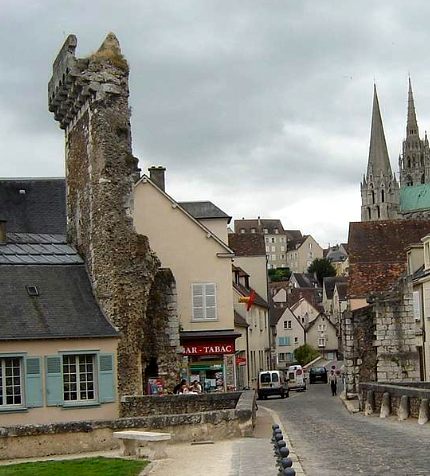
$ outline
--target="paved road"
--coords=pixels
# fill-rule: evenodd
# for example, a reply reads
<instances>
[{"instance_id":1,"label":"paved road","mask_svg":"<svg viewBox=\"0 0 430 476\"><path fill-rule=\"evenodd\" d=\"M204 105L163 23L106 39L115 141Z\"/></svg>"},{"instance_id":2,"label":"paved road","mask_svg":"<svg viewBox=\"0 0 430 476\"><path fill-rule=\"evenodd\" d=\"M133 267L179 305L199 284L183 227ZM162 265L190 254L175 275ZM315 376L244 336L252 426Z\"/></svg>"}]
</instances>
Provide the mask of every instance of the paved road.
<instances>
[{"instance_id":1,"label":"paved road","mask_svg":"<svg viewBox=\"0 0 430 476\"><path fill-rule=\"evenodd\" d=\"M411 476L430 475L430 423L423 426L417 424L416 420L409 420L405 422L399 422L394 419L382 420L376 416L366 417L361 414L349 414L338 397L332 397L328 385L322 384L308 385L307 393L290 392L291 397L285 400L275 399L267 399L261 404L276 411L280 417L290 438L292 444L299 457L307 476L356 476L361 474L368 476L385 476L406 475Z\"/></svg>"}]
</instances>

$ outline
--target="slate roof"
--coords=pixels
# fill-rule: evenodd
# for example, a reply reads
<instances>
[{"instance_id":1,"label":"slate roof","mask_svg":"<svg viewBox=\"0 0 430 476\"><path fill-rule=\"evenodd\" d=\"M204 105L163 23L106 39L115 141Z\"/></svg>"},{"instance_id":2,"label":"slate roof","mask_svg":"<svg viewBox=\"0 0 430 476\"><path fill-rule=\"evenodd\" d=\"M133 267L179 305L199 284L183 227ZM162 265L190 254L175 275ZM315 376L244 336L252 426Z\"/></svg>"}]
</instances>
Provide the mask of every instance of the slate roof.
<instances>
[{"instance_id":1,"label":"slate roof","mask_svg":"<svg viewBox=\"0 0 430 476\"><path fill-rule=\"evenodd\" d=\"M302 238L302 234L300 230L285 230L286 233L289 240L296 240Z\"/></svg>"},{"instance_id":2,"label":"slate roof","mask_svg":"<svg viewBox=\"0 0 430 476\"><path fill-rule=\"evenodd\" d=\"M246 288L246 287L239 283L234 283L233 281L233 286L241 295L246 297L249 296L252 291L252 288ZM254 304L267 308L269 307L267 302L257 293L255 293L255 295Z\"/></svg>"},{"instance_id":3,"label":"slate roof","mask_svg":"<svg viewBox=\"0 0 430 476\"><path fill-rule=\"evenodd\" d=\"M66 234L66 187L64 178L42 178L14 179L0 179L0 217L6 221L7 232L22 233L33 233Z\"/></svg>"},{"instance_id":4,"label":"slate roof","mask_svg":"<svg viewBox=\"0 0 430 476\"><path fill-rule=\"evenodd\" d=\"M333 277L325 277L323 280L323 284L325 291L325 293L328 299L332 299L334 290L337 283L347 283L348 281L348 277L340 277L337 276Z\"/></svg>"},{"instance_id":5,"label":"slate roof","mask_svg":"<svg viewBox=\"0 0 430 476\"><path fill-rule=\"evenodd\" d=\"M345 301L347 298L348 283L347 281L345 282L337 282L335 286L335 287L337 290L339 296L339 300L341 301Z\"/></svg>"},{"instance_id":6,"label":"slate roof","mask_svg":"<svg viewBox=\"0 0 430 476\"><path fill-rule=\"evenodd\" d=\"M66 237L62 235L38 234L16 233L7 233L7 243L0 245L0 264L4 264L21 265L25 264L32 265L44 265L81 264L84 262L73 246L67 243Z\"/></svg>"},{"instance_id":7,"label":"slate roof","mask_svg":"<svg viewBox=\"0 0 430 476\"><path fill-rule=\"evenodd\" d=\"M401 212L408 212L422 210L426 210L430 209L430 183L407 187L400 188L400 206Z\"/></svg>"},{"instance_id":8,"label":"slate roof","mask_svg":"<svg viewBox=\"0 0 430 476\"><path fill-rule=\"evenodd\" d=\"M84 265L64 265L60 266L42 265L2 265L0 275L1 302L0 311L0 340L25 340L36 339L112 337L118 336L118 332L111 325L101 312L92 293L92 289ZM39 296L30 296L25 286L37 286Z\"/></svg>"},{"instance_id":9,"label":"slate roof","mask_svg":"<svg viewBox=\"0 0 430 476\"><path fill-rule=\"evenodd\" d=\"M350 264L349 271L349 279L348 298L365 298L369 292L385 291L397 280L406 269L406 247L411 244L417 243L430 232L430 220L385 220L387 221L364 222L350 222L348 243Z\"/></svg>"},{"instance_id":10,"label":"slate roof","mask_svg":"<svg viewBox=\"0 0 430 476\"><path fill-rule=\"evenodd\" d=\"M303 244L305 242L309 235L304 235L301 237L296 239L290 240L287 243L287 251L291 251L299 249Z\"/></svg>"},{"instance_id":11,"label":"slate roof","mask_svg":"<svg viewBox=\"0 0 430 476\"><path fill-rule=\"evenodd\" d=\"M234 233L230 233L228 236L228 243L229 247L233 250L236 256L266 256L265 247L264 236L260 234Z\"/></svg>"},{"instance_id":12,"label":"slate roof","mask_svg":"<svg viewBox=\"0 0 430 476\"><path fill-rule=\"evenodd\" d=\"M210 201L191 201L187 202L178 202L180 206L196 219L215 219L224 218L228 220L227 223L230 223L232 217L228 215Z\"/></svg>"},{"instance_id":13,"label":"slate roof","mask_svg":"<svg viewBox=\"0 0 430 476\"><path fill-rule=\"evenodd\" d=\"M263 229L268 228L268 234L275 234L275 230L279 230L277 234L286 234L282 224L281 220L277 219L242 219L234 221L234 228L236 233L238 233L240 229L245 229L247 233L251 233L251 228L255 229L257 233L263 233Z\"/></svg>"},{"instance_id":14,"label":"slate roof","mask_svg":"<svg viewBox=\"0 0 430 476\"><path fill-rule=\"evenodd\" d=\"M318 280L311 274L307 273L299 273L293 272L290 278L290 280L293 275L296 280L300 288L311 288L320 287Z\"/></svg>"}]
</instances>

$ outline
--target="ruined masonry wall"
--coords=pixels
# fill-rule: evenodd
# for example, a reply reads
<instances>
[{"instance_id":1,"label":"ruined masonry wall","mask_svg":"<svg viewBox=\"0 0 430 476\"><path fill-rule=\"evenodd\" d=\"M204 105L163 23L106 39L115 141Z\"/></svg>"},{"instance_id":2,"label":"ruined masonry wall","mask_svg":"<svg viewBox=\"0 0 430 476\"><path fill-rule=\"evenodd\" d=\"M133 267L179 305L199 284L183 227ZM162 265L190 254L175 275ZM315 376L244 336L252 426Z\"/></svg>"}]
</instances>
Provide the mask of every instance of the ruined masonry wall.
<instances>
[{"instance_id":1,"label":"ruined masonry wall","mask_svg":"<svg viewBox=\"0 0 430 476\"><path fill-rule=\"evenodd\" d=\"M118 387L120 395L142 393L142 369L146 364L143 351L148 345L145 333L146 312L149 296L160 262L151 251L147 238L134 232L132 220L133 186L139 175L137 159L132 155L128 79L128 66L120 51L119 45L114 35L110 33L97 53L86 59L75 59L76 38L72 35L67 39L54 64L54 73L49 85L49 107L65 131L66 147L67 215L69 241L74 244L85 261L92 283L95 295L104 313L121 332L121 339L118 346ZM162 351L170 355L175 364L176 341L172 347L163 345ZM164 340L164 327L160 325L160 339ZM175 285L172 277L170 284Z\"/></svg>"}]
</instances>

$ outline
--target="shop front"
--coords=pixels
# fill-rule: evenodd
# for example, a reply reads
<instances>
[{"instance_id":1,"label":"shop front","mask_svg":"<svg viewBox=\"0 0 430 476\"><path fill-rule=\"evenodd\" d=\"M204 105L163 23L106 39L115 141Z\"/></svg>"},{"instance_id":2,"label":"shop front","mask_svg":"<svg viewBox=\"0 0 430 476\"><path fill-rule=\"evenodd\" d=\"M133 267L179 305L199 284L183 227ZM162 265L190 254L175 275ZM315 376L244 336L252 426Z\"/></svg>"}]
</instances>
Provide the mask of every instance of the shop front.
<instances>
[{"instance_id":1,"label":"shop front","mask_svg":"<svg viewBox=\"0 0 430 476\"><path fill-rule=\"evenodd\" d=\"M241 334L233 331L203 331L193 332L181 332L181 344L184 350L183 355L183 362L181 376L191 383L196 380L200 382L205 392L224 391L229 391L236 390L237 386L236 366L235 357L235 340Z\"/></svg>"}]
</instances>

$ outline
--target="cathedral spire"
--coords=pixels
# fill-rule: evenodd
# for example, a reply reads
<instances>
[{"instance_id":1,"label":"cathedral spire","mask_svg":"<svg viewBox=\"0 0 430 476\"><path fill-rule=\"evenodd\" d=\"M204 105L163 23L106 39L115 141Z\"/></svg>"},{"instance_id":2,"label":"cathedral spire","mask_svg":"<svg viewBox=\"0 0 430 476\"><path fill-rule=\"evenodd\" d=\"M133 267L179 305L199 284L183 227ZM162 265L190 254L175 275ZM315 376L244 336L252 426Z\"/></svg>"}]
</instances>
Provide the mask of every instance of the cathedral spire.
<instances>
[{"instance_id":1,"label":"cathedral spire","mask_svg":"<svg viewBox=\"0 0 430 476\"><path fill-rule=\"evenodd\" d=\"M386 143L383 125L379 105L378 97L376 88L376 84L374 84L374 92L373 103L372 120L369 153L367 172L367 179L371 175L376 176L381 174L386 175L392 175L391 167Z\"/></svg>"},{"instance_id":2,"label":"cathedral spire","mask_svg":"<svg viewBox=\"0 0 430 476\"><path fill-rule=\"evenodd\" d=\"M418 127L415 110L413 94L410 76L409 80L408 103L407 121L406 132L406 137L413 135L418 135Z\"/></svg>"}]
</instances>

